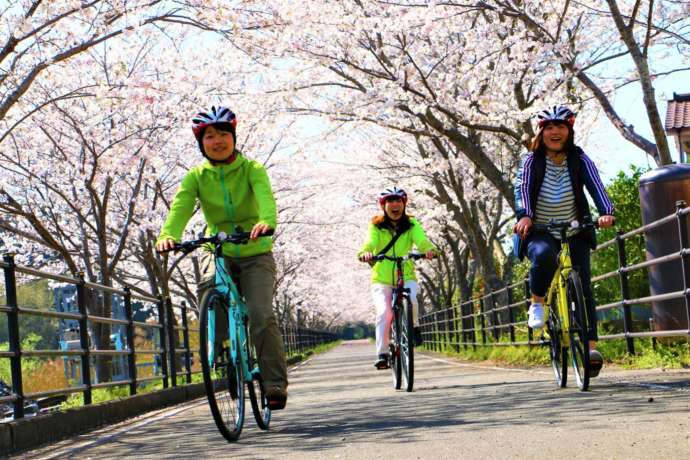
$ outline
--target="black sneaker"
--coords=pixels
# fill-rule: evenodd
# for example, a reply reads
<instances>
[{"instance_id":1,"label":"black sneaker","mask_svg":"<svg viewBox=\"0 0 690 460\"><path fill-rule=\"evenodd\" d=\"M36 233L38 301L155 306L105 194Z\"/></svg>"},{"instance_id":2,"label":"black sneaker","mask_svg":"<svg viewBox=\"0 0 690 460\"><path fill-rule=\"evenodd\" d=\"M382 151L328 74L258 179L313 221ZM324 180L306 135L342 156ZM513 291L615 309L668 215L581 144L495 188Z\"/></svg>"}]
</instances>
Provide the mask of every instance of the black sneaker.
<instances>
[{"instance_id":1,"label":"black sneaker","mask_svg":"<svg viewBox=\"0 0 690 460\"><path fill-rule=\"evenodd\" d=\"M374 366L375 366L377 370L384 370L389 368L388 355L389 354L379 354L378 359L375 361Z\"/></svg>"},{"instance_id":2,"label":"black sneaker","mask_svg":"<svg viewBox=\"0 0 690 460\"><path fill-rule=\"evenodd\" d=\"M596 350L590 350L589 354L590 362L590 378L597 377L600 371L603 366L603 357L601 353Z\"/></svg>"},{"instance_id":3,"label":"black sneaker","mask_svg":"<svg viewBox=\"0 0 690 460\"><path fill-rule=\"evenodd\" d=\"M413 327L414 344L417 348L418 347L422 345L424 340L423 339L422 333L420 328L418 327Z\"/></svg>"}]
</instances>

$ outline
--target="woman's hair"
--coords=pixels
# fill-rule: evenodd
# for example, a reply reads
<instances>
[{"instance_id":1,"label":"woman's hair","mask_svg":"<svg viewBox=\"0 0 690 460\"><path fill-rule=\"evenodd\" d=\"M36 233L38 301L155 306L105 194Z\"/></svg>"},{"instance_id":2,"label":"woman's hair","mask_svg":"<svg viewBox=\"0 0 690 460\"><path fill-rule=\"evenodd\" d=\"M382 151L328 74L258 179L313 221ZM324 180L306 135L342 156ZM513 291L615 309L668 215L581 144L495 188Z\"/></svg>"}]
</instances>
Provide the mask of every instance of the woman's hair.
<instances>
[{"instance_id":1,"label":"woman's hair","mask_svg":"<svg viewBox=\"0 0 690 460\"><path fill-rule=\"evenodd\" d=\"M543 139L543 135L544 129L540 129L538 133L532 140L529 148L533 153L537 154L546 155L546 148ZM543 127L545 128L551 123L558 124L562 124L568 127L569 134L564 147L564 151L569 152L573 151L575 147L574 140L574 131L571 125L565 122L554 121L550 121Z\"/></svg>"},{"instance_id":2,"label":"woman's hair","mask_svg":"<svg viewBox=\"0 0 690 460\"><path fill-rule=\"evenodd\" d=\"M412 225L410 220L411 216L406 213L404 213L398 221L397 226L393 224L393 222L384 211L383 215L378 215L373 218L372 219L371 223L379 228L383 229L386 228L393 229L397 227L399 232L401 233L409 229Z\"/></svg>"}]
</instances>

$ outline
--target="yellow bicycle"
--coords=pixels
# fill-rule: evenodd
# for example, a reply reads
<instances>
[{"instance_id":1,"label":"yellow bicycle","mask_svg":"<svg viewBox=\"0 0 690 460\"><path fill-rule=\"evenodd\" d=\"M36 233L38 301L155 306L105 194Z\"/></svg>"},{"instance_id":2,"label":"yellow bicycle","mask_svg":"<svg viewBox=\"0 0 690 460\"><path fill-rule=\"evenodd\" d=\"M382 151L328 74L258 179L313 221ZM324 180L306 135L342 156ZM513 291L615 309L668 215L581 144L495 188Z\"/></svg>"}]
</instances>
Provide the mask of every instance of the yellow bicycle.
<instances>
[{"instance_id":1,"label":"yellow bicycle","mask_svg":"<svg viewBox=\"0 0 690 460\"><path fill-rule=\"evenodd\" d=\"M588 319L581 281L577 268L572 265L567 234L569 229L578 228L585 230L596 227L591 221L584 223L551 220L548 224L535 224L532 230L546 232L556 230L560 232L561 248L558 257L558 266L546 295L545 302L545 312L548 316L545 337L550 347L550 356L556 382L562 388L567 386L568 351L570 350L570 358L578 388L583 391L588 390L590 377L589 338Z\"/></svg>"}]
</instances>

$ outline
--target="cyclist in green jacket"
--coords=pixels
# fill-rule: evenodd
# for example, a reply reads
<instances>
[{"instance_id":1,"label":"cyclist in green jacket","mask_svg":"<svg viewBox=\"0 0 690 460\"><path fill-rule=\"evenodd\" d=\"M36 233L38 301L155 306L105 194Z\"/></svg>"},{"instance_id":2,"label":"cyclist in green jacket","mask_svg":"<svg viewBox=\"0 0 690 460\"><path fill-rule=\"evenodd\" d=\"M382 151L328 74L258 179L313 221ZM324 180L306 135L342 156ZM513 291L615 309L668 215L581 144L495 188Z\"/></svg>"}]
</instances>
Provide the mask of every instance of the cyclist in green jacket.
<instances>
[{"instance_id":1,"label":"cyclist in green jacket","mask_svg":"<svg viewBox=\"0 0 690 460\"><path fill-rule=\"evenodd\" d=\"M368 238L357 254L360 261L369 262L389 245L397 232L401 235L384 254L393 257L406 256L414 246L429 259L433 258L436 247L428 239L420 223L406 213L407 195L404 190L393 187L382 192L378 200L384 214L374 217L369 227ZM393 317L392 306L392 291L396 284L396 269L394 261L382 260L375 263L372 272L372 296L376 311L376 337L377 359L374 365L379 370L388 368L388 348L390 328ZM411 259L404 263L403 270L406 288L410 288L410 297L412 301L415 342L419 346L422 341L421 333L418 327L418 317L417 286L414 264Z\"/></svg>"},{"instance_id":2,"label":"cyclist in green jacket","mask_svg":"<svg viewBox=\"0 0 690 460\"><path fill-rule=\"evenodd\" d=\"M198 113L192 120L192 129L201 152L206 160L189 170L183 179L171 205L169 213L158 238L156 248L160 251L173 249L176 242L180 241L183 231L199 203L207 225L207 236L222 231L231 235L237 226L251 230L251 241L245 245L225 244L223 250L227 267L239 266L241 288L247 304L252 339L257 351L270 409L283 409L287 399L287 371L282 336L272 308L272 297L276 276L276 268L272 253L272 238L261 235L277 227L276 205L266 170L260 163L248 159L236 148L236 116L229 108L213 106L210 111ZM197 293L200 299L204 292L214 284L215 266L212 254L208 253L201 264L202 278Z\"/></svg>"}]
</instances>

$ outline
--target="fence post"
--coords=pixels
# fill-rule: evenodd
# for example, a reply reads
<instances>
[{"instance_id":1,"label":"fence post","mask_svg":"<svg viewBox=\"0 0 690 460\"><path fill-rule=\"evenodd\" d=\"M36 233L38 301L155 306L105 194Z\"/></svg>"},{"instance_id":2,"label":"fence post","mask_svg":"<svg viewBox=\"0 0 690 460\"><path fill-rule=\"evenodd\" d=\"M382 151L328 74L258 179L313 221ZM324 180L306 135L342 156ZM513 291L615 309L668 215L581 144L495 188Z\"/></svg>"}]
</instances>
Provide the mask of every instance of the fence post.
<instances>
[{"instance_id":1,"label":"fence post","mask_svg":"<svg viewBox=\"0 0 690 460\"><path fill-rule=\"evenodd\" d=\"M690 255L684 251L689 248L687 230L688 232L687 219L687 215L682 215L681 213L686 206L686 202L682 200L676 201L676 212L678 224L680 248L683 273L683 281L684 295L686 310L686 318L690 328Z\"/></svg>"},{"instance_id":2,"label":"fence post","mask_svg":"<svg viewBox=\"0 0 690 460\"><path fill-rule=\"evenodd\" d=\"M457 320L457 311L455 306L451 304L451 311L452 333L452 340L451 338L452 349L456 352L460 352L460 341L458 336L460 328L458 327Z\"/></svg>"},{"instance_id":3,"label":"fence post","mask_svg":"<svg viewBox=\"0 0 690 460\"><path fill-rule=\"evenodd\" d=\"M439 330L438 317L438 311L434 311L436 312L433 312L433 343L432 341L433 346L432 350L434 351L438 351L439 349L440 334Z\"/></svg>"},{"instance_id":4,"label":"fence post","mask_svg":"<svg viewBox=\"0 0 690 460\"><path fill-rule=\"evenodd\" d=\"M480 306L480 313L482 332L482 343L485 344L487 343L486 327L485 308L485 304L484 297L479 298Z\"/></svg>"},{"instance_id":5,"label":"fence post","mask_svg":"<svg viewBox=\"0 0 690 460\"><path fill-rule=\"evenodd\" d=\"M290 335L289 329L287 323L283 322L283 346L285 349L285 356L289 356L292 354L292 350L290 350Z\"/></svg>"},{"instance_id":6,"label":"fence post","mask_svg":"<svg viewBox=\"0 0 690 460\"><path fill-rule=\"evenodd\" d=\"M635 353L634 344L634 338L627 336L628 333L633 332L633 328L630 305L627 302L630 298L628 278L628 274L625 268L627 265L627 258L625 246L625 241L622 237L623 233L620 229L616 235L618 254L619 269L618 269L623 306L624 331L626 334L627 353L633 354Z\"/></svg>"},{"instance_id":7,"label":"fence post","mask_svg":"<svg viewBox=\"0 0 690 460\"><path fill-rule=\"evenodd\" d=\"M298 353L302 353L302 343L301 324L300 326L301 320L301 309L297 309L296 314L296 341L297 349Z\"/></svg>"},{"instance_id":8,"label":"fence post","mask_svg":"<svg viewBox=\"0 0 690 460\"><path fill-rule=\"evenodd\" d=\"M512 288L508 286L507 291L508 314L509 326L509 330L510 340L511 344L514 344L516 340L515 333L515 328L514 324L515 320L514 315L512 304L513 304L513 297Z\"/></svg>"},{"instance_id":9,"label":"fence post","mask_svg":"<svg viewBox=\"0 0 690 460\"><path fill-rule=\"evenodd\" d=\"M477 350L477 322L475 318L477 316L474 312L474 301L470 300L470 324L472 327L472 350Z\"/></svg>"},{"instance_id":10,"label":"fence post","mask_svg":"<svg viewBox=\"0 0 690 460\"><path fill-rule=\"evenodd\" d=\"M135 336L135 327L133 321L133 314L131 302L131 292L129 287L125 287L124 304L126 319L128 323L127 326L127 346L129 350L128 361L130 385L130 396L136 394L137 390L137 376L134 334Z\"/></svg>"},{"instance_id":11,"label":"fence post","mask_svg":"<svg viewBox=\"0 0 690 460\"><path fill-rule=\"evenodd\" d=\"M531 292L528 277L523 281L523 285L525 294L525 306L528 311L531 304ZM530 347L533 339L533 330L528 325L528 343L530 343Z\"/></svg>"},{"instance_id":12,"label":"fence post","mask_svg":"<svg viewBox=\"0 0 690 460\"><path fill-rule=\"evenodd\" d=\"M157 305L160 326L159 331L159 337L161 353L160 354L161 370L162 374L163 388L168 388L169 384L168 379L168 356L169 356L166 337L167 333L164 300L161 294L159 295Z\"/></svg>"},{"instance_id":13,"label":"fence post","mask_svg":"<svg viewBox=\"0 0 690 460\"><path fill-rule=\"evenodd\" d=\"M498 313L496 310L497 307L496 294L495 290L490 292L492 315L492 328L493 326L492 332L494 339L498 342L500 341L499 332L500 332L498 327L499 323Z\"/></svg>"},{"instance_id":14,"label":"fence post","mask_svg":"<svg viewBox=\"0 0 690 460\"><path fill-rule=\"evenodd\" d=\"M90 353L90 347L88 331L88 324L86 300L86 290L84 276L84 272L78 272L79 281L76 286L77 292L77 302L80 315L79 325L80 335L80 344L83 354L81 358L82 366L82 384L86 387L83 393L84 400L84 404L88 405L92 403L92 394L90 372L91 374Z\"/></svg>"},{"instance_id":15,"label":"fence post","mask_svg":"<svg viewBox=\"0 0 690 460\"><path fill-rule=\"evenodd\" d=\"M183 344L185 351L185 361L186 381L187 385L191 383L191 353L189 339L189 335L186 300L181 302L181 310L183 333Z\"/></svg>"},{"instance_id":16,"label":"fence post","mask_svg":"<svg viewBox=\"0 0 690 460\"><path fill-rule=\"evenodd\" d=\"M7 313L8 326L9 349L14 355L10 358L12 385L12 389L18 398L13 402L14 414L14 419L24 418L24 398L21 364L21 344L19 336L19 315L16 286L15 265L13 254L4 254L3 259L7 266L4 270L6 297L6 303L11 311Z\"/></svg>"},{"instance_id":17,"label":"fence post","mask_svg":"<svg viewBox=\"0 0 690 460\"><path fill-rule=\"evenodd\" d=\"M168 356L170 363L170 371L169 373L172 387L177 387L177 355L176 351L177 333L175 329L175 318L171 298L167 297L165 301L166 327L167 325L168 343L169 354Z\"/></svg>"}]
</instances>

